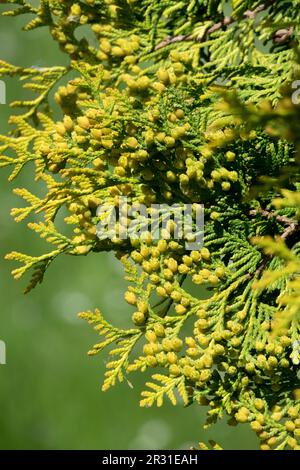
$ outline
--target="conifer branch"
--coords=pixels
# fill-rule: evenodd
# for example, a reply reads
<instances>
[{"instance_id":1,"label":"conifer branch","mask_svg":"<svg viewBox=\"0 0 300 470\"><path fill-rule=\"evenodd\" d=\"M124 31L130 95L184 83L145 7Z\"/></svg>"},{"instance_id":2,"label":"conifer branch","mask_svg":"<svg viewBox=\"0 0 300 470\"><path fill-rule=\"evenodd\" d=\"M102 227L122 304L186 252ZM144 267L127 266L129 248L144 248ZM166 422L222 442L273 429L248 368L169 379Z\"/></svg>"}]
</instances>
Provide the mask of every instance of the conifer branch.
<instances>
[{"instance_id":1,"label":"conifer branch","mask_svg":"<svg viewBox=\"0 0 300 470\"><path fill-rule=\"evenodd\" d=\"M9 15L31 12L34 16L25 30L49 25L51 35L70 59L69 68L24 69L0 61L0 75L21 78L35 95L32 100L15 102L14 106L26 110L10 119L15 132L0 137L0 167L11 167L10 181L20 174L27 163L33 163L32 179L43 187L33 195L31 185L14 191L26 203L11 212L18 222L37 216L38 221L28 223L27 227L53 247L37 257L13 251L6 259L21 264L12 272L17 279L32 272L28 291L43 281L49 265L60 255L86 256L110 250L122 264L127 287L123 297L132 310L127 328L120 328L107 321L99 310L80 314L102 338L89 350L89 355L108 354L103 391L126 379L129 372L153 371L142 395L141 406L162 405L166 396L175 406L179 395L185 406L209 406L206 427L226 414L232 424L248 422L261 441L261 449L299 449L300 382L295 370L300 361L300 352L296 346L300 332L300 250L299 246L300 196L299 168L300 156L300 110L286 84L292 81L300 60L295 51L298 43L299 5L296 0L285 2L285 9L274 1L260 3L241 0L233 2L232 16L221 19L224 3L213 0L167 0L113 1L98 0L94 2L42 2L32 11L26 1ZM165 208L190 206L189 230L182 236L178 235L178 222ZM197 216L198 203L204 203L204 242L191 249L185 243L195 235L203 235ZM158 235L151 233L148 216L154 215L166 225ZM52 111L52 90L61 115L58 121ZM82 25L91 33L79 40L75 30ZM102 230L105 217L117 213L114 223ZM273 37L273 47L262 50L258 45ZM68 71L73 72L61 87L59 81ZM130 210L119 207L125 197ZM13 6L21 3L9 0L1 2ZM184 41L191 41L191 47L181 47ZM154 48L155 39L166 37ZM172 43L173 48L159 51Z\"/></svg>"}]
</instances>

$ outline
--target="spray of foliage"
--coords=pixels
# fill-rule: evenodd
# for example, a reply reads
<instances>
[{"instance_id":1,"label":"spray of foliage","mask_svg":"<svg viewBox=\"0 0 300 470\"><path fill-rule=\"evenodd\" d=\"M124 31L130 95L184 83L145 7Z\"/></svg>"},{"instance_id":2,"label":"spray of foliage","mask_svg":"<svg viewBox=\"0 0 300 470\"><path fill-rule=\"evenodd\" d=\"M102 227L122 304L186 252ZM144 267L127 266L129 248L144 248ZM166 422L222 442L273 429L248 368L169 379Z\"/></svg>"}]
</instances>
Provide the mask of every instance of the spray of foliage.
<instances>
[{"instance_id":1,"label":"spray of foliage","mask_svg":"<svg viewBox=\"0 0 300 470\"><path fill-rule=\"evenodd\" d=\"M101 311L80 313L80 317L92 324L101 338L88 354L94 355L109 347L109 358L102 390L108 389L130 372L153 372L141 399L141 406L162 405L165 398L173 402L208 406L207 427L226 414L229 418L228 425L248 422L261 441L261 449L300 449L299 321L300 299L300 196L299 192L300 134L300 109L292 100L292 84L299 74L299 1L140 0L30 1L0 1L12 7L5 15L31 14L26 30L47 26L53 39L70 58L68 67L22 68L0 61L0 75L18 76L36 96L33 100L11 103L21 111L10 118L12 134L0 137L0 167L12 167L10 180L14 180L29 161L34 163L36 180L42 181L46 190L43 197L38 197L25 188L14 191L27 202L12 212L16 222L39 213L39 222L29 222L29 227L52 245L50 252L34 257L14 252L6 257L22 264L12 272L17 279L29 271L33 272L27 292L43 280L45 271L55 258L62 255L87 256L90 252L113 251L124 265L129 286L124 299L133 307L132 328L120 329L105 320ZM98 239L96 232L98 206L107 202L117 206L120 195L149 207L153 203L203 203L205 207L205 245L199 250L187 251L183 242L172 238L174 227L168 226L169 239L153 240L150 235L140 240ZM53 118L53 104L47 100L53 90L62 115L59 122ZM65 215L63 228L56 218L61 212ZM59 86L60 79L69 75L67 85ZM186 336L186 324L192 325L190 336Z\"/></svg>"}]
</instances>

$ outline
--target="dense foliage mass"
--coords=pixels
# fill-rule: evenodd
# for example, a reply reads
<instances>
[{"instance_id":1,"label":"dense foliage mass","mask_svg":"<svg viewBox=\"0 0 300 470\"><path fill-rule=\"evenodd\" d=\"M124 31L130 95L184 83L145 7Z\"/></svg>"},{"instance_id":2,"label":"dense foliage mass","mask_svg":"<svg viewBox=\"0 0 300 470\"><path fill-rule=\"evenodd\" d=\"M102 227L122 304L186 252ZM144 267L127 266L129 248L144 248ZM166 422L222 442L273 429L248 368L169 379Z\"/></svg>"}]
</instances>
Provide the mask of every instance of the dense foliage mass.
<instances>
[{"instance_id":1,"label":"dense foliage mass","mask_svg":"<svg viewBox=\"0 0 300 470\"><path fill-rule=\"evenodd\" d=\"M90 352L91 356L110 346L103 390L107 390L129 372L152 370L153 374L142 395L141 406L162 405L165 396L172 402L208 406L207 426L226 414L230 424L249 423L261 441L261 449L299 449L300 424L299 343L300 268L299 217L300 115L295 82L299 73L299 1L144 0L28 1L0 1L14 6L6 15L31 14L26 30L47 26L53 39L70 58L69 65L49 68L22 68L0 61L1 76L17 76L38 96L30 101L11 103L22 110L10 118L13 129L10 135L1 136L1 167L12 166L11 179L15 179L26 164L34 162L36 179L45 183L44 197L38 197L25 188L16 191L27 203L20 208L12 209L16 222L40 214L29 227L54 246L48 253L34 257L14 252L6 257L22 264L13 273L16 278L33 269L29 290L42 281L46 269L55 258L63 254L80 256L111 249L124 265L129 286L124 299L133 307L132 328L120 329L108 323L100 311L81 313L102 337ZM142 203L148 207L154 203L203 203L205 208L205 244L198 250L186 250L185 240L175 240L173 223L167 225L169 236L154 241L150 235L138 240L98 238L96 231L98 206L106 202L117 206L120 196L126 196L133 204ZM53 89L61 112L60 121L53 119L54 105L47 100ZM64 214L64 227L58 217Z\"/></svg>"}]
</instances>

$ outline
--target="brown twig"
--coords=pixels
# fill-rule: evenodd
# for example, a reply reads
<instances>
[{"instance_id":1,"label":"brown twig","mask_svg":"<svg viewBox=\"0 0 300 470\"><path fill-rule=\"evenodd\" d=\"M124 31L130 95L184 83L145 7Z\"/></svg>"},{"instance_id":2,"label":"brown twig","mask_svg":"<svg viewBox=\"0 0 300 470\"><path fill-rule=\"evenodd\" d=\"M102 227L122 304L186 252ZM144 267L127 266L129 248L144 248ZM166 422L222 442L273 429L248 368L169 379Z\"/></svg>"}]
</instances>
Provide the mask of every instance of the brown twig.
<instances>
[{"instance_id":1,"label":"brown twig","mask_svg":"<svg viewBox=\"0 0 300 470\"><path fill-rule=\"evenodd\" d=\"M169 36L162 41L157 45L156 44L155 49L156 51L169 45L178 42L190 41L194 40L192 37L192 35L180 35L173 37Z\"/></svg>"},{"instance_id":2,"label":"brown twig","mask_svg":"<svg viewBox=\"0 0 300 470\"><path fill-rule=\"evenodd\" d=\"M292 27L284 29L282 29L279 30L274 34L273 39L272 37L274 43L279 44L283 44L288 41L291 37L294 31L294 28Z\"/></svg>"},{"instance_id":3,"label":"brown twig","mask_svg":"<svg viewBox=\"0 0 300 470\"><path fill-rule=\"evenodd\" d=\"M281 238L284 240L291 236L293 233L297 231L299 227L298 228L298 223L291 221L291 223L284 231L281 235Z\"/></svg>"},{"instance_id":4,"label":"brown twig","mask_svg":"<svg viewBox=\"0 0 300 470\"><path fill-rule=\"evenodd\" d=\"M268 219L275 218L279 222L285 225L286 227L282 234L280 236L281 240L285 240L295 233L299 228L299 223L294 220L287 217L276 214L276 212L266 210L261 208L257 210L251 210L249 213L250 215L255 216L258 214L260 214ZM264 259L256 271L255 274L256 277L259 277L267 265L271 258L271 255L265 255Z\"/></svg>"},{"instance_id":5,"label":"brown twig","mask_svg":"<svg viewBox=\"0 0 300 470\"><path fill-rule=\"evenodd\" d=\"M244 13L244 17L251 19L255 19L258 14L259 13L265 10L273 1L270 1L263 3L257 7L253 10L248 10L245 12Z\"/></svg>"},{"instance_id":6,"label":"brown twig","mask_svg":"<svg viewBox=\"0 0 300 470\"><path fill-rule=\"evenodd\" d=\"M255 272L255 276L256 278L260 277L260 276L264 270L267 266L268 262L270 261L271 257L270 255L265 255L265 256L262 261L258 268L257 268Z\"/></svg>"},{"instance_id":7,"label":"brown twig","mask_svg":"<svg viewBox=\"0 0 300 470\"><path fill-rule=\"evenodd\" d=\"M231 17L224 17L222 20L214 24L205 31L204 35L198 38L192 34L184 35L180 35L173 37L169 36L162 41L156 45L154 50L156 51L169 45L179 42L191 41L196 42L201 42L205 39L211 34L219 30L224 27L226 27L233 23L235 19ZM242 15L247 19L255 19L258 14L259 13L269 7L275 0L270 0L263 3L257 7L253 10L248 10Z\"/></svg>"},{"instance_id":8,"label":"brown twig","mask_svg":"<svg viewBox=\"0 0 300 470\"><path fill-rule=\"evenodd\" d=\"M216 23L209 28L207 30L204 35L200 38L195 37L193 34L184 35L180 35L173 37L170 36L165 39L158 44L155 48L155 50L158 50L167 46L174 43L187 41L200 42L209 35L217 31L223 27L227 26L233 22L233 19L229 17L224 17L220 22Z\"/></svg>"},{"instance_id":9,"label":"brown twig","mask_svg":"<svg viewBox=\"0 0 300 470\"><path fill-rule=\"evenodd\" d=\"M298 229L298 223L294 220L287 217L276 214L277 213L273 211L269 211L261 208L257 210L251 210L248 214L255 216L258 214L260 214L269 219L275 218L277 221L287 226L283 233L281 234L281 238L284 239L288 238L288 237Z\"/></svg>"}]
</instances>

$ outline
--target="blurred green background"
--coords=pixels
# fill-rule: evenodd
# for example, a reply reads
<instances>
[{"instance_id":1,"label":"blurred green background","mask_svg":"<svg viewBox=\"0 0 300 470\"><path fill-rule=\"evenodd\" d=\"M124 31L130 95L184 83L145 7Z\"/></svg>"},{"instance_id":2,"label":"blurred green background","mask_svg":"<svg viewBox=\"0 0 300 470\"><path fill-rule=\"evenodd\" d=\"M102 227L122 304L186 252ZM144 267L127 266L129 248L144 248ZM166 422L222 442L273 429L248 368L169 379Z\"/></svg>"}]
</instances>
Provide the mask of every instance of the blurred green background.
<instances>
[{"instance_id":1,"label":"blurred green background","mask_svg":"<svg viewBox=\"0 0 300 470\"><path fill-rule=\"evenodd\" d=\"M11 264L2 260L8 251L17 250L31 254L41 254L44 244L23 224L15 224L10 216L10 209L23 203L11 191L13 187L32 186L30 169L12 183L7 183L8 171L1 170L0 289L1 314L0 319L0 339L5 341L7 348L7 365L0 367L0 449L176 449L197 446L198 441L213 438L228 449L254 449L258 446L254 434L245 426L233 428L221 423L206 432L202 430L205 411L195 406L185 409L181 406L173 407L167 404L161 409L141 409L138 405L139 397L145 377L140 374L130 376L133 389L126 382L105 393L100 392L105 355L88 358L86 352L97 340L96 333L76 315L79 311L100 307L115 324L121 326L127 324L132 310L122 300L126 285L122 277L122 270L117 261L107 253L80 258L65 257L56 261L47 273L44 283L27 296L22 295L23 283L14 281L10 274ZM44 28L27 33L21 31L25 18L0 18L0 58L14 64L25 66L43 66L64 64L65 59ZM24 98L24 92L15 79L6 79L7 93L7 103ZM11 112L8 105L0 105L0 134L8 131L7 119Z\"/></svg>"}]
</instances>

